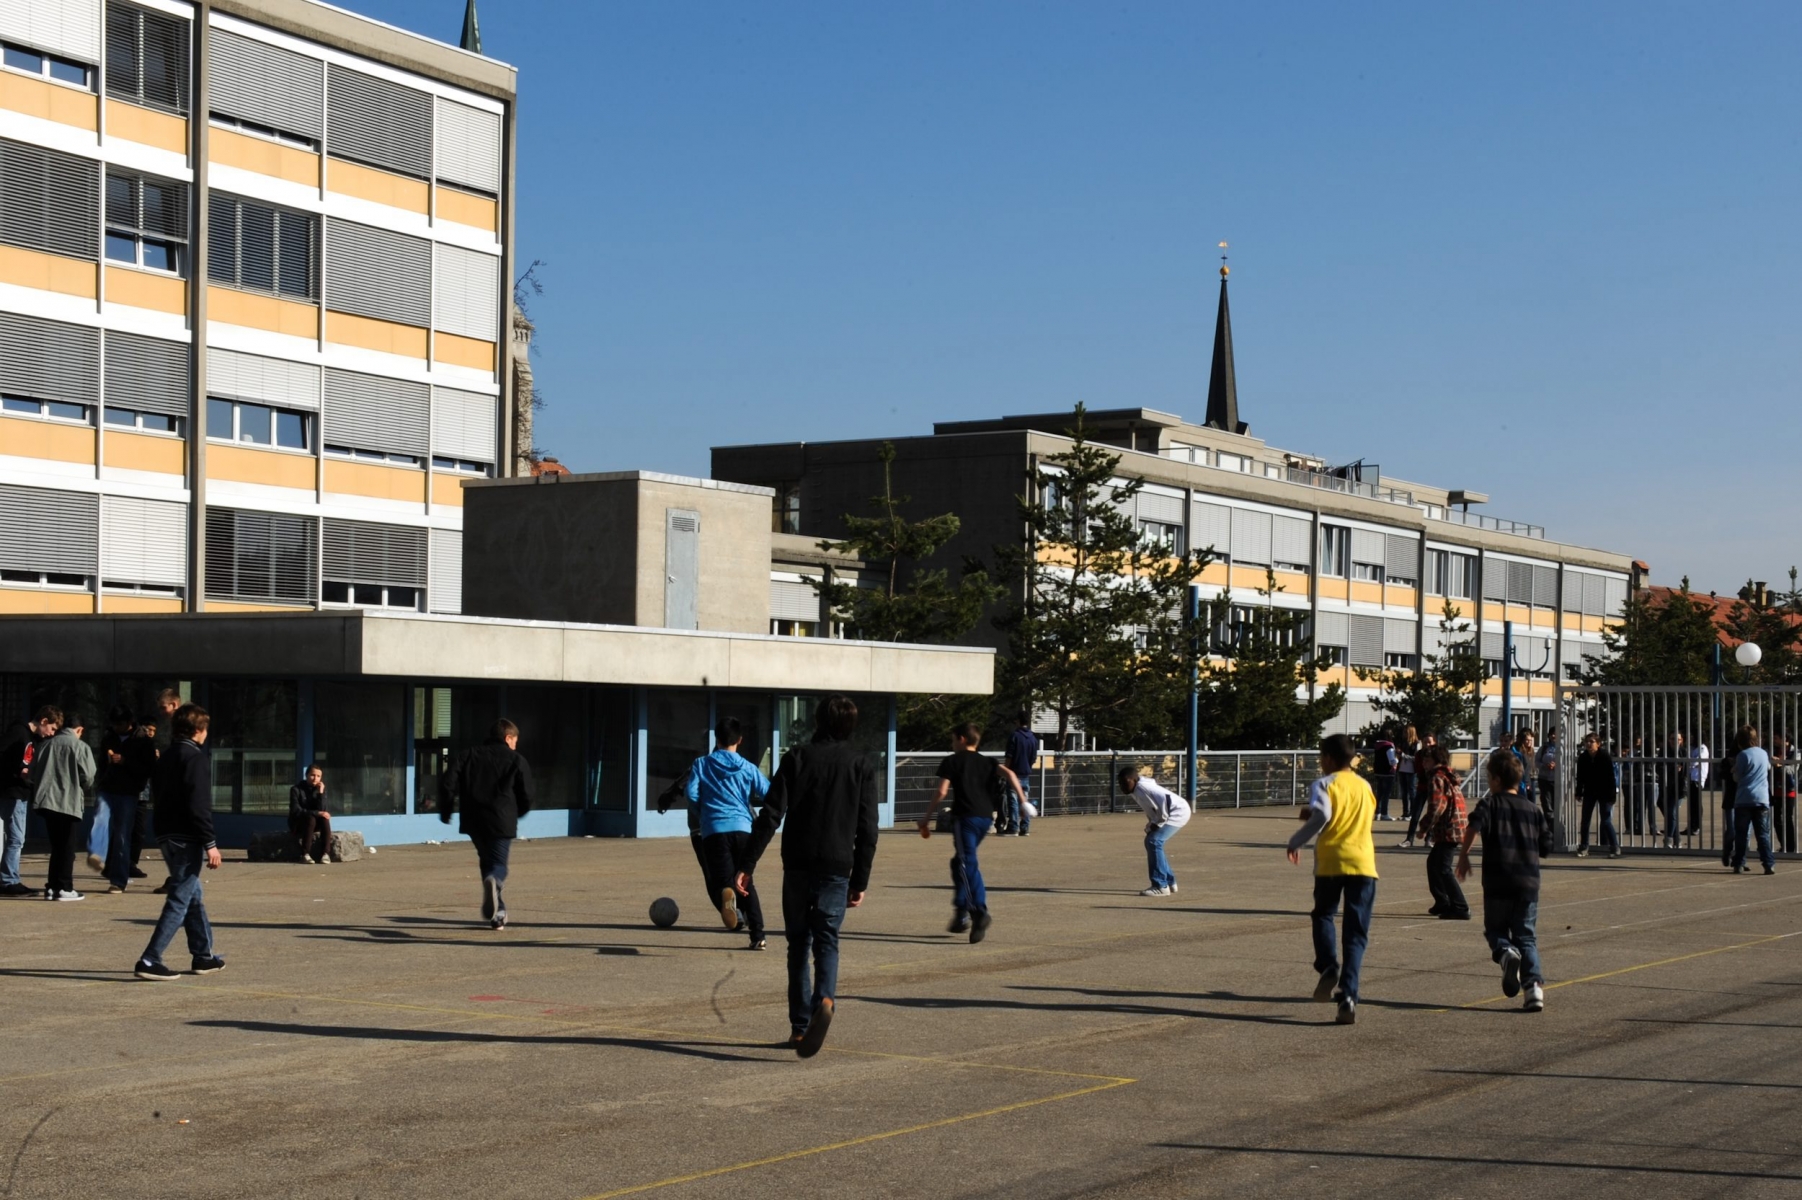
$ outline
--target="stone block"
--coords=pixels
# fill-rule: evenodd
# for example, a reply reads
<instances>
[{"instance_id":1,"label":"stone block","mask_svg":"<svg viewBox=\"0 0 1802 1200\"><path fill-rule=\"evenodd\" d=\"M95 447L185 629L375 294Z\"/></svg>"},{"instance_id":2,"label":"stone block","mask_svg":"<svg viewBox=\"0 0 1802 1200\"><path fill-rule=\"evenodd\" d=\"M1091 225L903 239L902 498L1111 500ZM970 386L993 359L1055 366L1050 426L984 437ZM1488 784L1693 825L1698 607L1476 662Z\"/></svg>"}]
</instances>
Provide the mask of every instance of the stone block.
<instances>
[{"instance_id":1,"label":"stone block","mask_svg":"<svg viewBox=\"0 0 1802 1200\"><path fill-rule=\"evenodd\" d=\"M340 862L354 862L361 858L366 847L363 835L358 831L333 832L330 838L330 851L333 858Z\"/></svg>"}]
</instances>

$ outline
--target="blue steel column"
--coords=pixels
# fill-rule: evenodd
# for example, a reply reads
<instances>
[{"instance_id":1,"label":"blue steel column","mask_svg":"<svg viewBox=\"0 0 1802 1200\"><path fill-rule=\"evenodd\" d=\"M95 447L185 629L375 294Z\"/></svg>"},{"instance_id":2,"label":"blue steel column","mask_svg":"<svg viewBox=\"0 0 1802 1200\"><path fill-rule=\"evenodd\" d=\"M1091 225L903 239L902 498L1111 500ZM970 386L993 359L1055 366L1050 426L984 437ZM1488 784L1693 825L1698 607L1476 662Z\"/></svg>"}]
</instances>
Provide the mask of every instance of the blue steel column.
<instances>
[{"instance_id":1,"label":"blue steel column","mask_svg":"<svg viewBox=\"0 0 1802 1200\"><path fill-rule=\"evenodd\" d=\"M632 738L630 800L633 837L643 836L641 826L646 810L648 758L648 690L641 686L633 689L633 718L635 727Z\"/></svg>"},{"instance_id":2,"label":"blue steel column","mask_svg":"<svg viewBox=\"0 0 1802 1200\"><path fill-rule=\"evenodd\" d=\"M1199 741L1199 664L1201 649L1200 614L1201 598L1201 586L1192 583L1188 590L1190 631L1191 677L1188 706L1187 791L1192 803L1196 794Z\"/></svg>"},{"instance_id":3,"label":"blue steel column","mask_svg":"<svg viewBox=\"0 0 1802 1200\"><path fill-rule=\"evenodd\" d=\"M898 741L898 698L892 694L888 698L886 748L886 787L885 796L879 807L879 825L887 826L893 822L896 798L895 794L897 770L896 758Z\"/></svg>"}]
</instances>

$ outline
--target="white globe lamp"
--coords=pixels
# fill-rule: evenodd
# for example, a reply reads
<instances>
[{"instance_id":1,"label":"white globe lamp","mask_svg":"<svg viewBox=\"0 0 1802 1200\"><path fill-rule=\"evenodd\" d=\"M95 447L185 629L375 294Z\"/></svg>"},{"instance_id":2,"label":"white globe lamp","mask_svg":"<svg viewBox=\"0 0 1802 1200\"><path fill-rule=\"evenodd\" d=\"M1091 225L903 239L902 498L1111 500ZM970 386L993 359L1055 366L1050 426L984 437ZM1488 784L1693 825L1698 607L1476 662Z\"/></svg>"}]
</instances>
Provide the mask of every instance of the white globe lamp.
<instances>
[{"instance_id":1,"label":"white globe lamp","mask_svg":"<svg viewBox=\"0 0 1802 1200\"><path fill-rule=\"evenodd\" d=\"M1735 651L1735 659L1738 664L1749 670L1755 667L1762 661L1762 650L1756 643L1748 641L1738 646Z\"/></svg>"}]
</instances>

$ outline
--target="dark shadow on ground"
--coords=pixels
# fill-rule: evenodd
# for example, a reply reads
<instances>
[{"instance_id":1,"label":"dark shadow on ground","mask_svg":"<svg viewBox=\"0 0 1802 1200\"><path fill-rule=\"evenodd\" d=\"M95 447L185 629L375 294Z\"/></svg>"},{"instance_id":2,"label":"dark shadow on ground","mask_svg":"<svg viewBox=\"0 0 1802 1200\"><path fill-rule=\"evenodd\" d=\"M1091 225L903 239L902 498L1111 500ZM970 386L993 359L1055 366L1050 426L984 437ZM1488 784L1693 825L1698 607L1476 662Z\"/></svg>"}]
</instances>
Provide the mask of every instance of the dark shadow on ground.
<instances>
[{"instance_id":1,"label":"dark shadow on ground","mask_svg":"<svg viewBox=\"0 0 1802 1200\"><path fill-rule=\"evenodd\" d=\"M485 924L472 921L447 922L448 926L473 932L479 930L479 935L470 937L428 936L381 926L294 922L234 922L212 921L213 929L286 930L310 940L334 940L358 944L378 944L392 946L498 946L528 948L595 950L604 954L633 956L644 950L673 950L694 948L652 944L598 944L582 941L550 941L516 937L516 932L547 928L586 928L582 926L538 926L531 923L510 923L505 931L490 931ZM128 918L123 923L154 926L155 920Z\"/></svg>"},{"instance_id":2,"label":"dark shadow on ground","mask_svg":"<svg viewBox=\"0 0 1802 1200\"><path fill-rule=\"evenodd\" d=\"M1324 1018L1320 1021L1305 1021L1283 1017L1217 1012L1161 1005L1118 1003L1037 1003L1018 1000L938 997L888 997L859 995L858 1002L922 1010L984 1009L1021 1012L1088 1012L1126 1015L1173 1016L1219 1021L1307 1027L1333 1023L1333 1009L1323 1006Z\"/></svg>"},{"instance_id":3,"label":"dark shadow on ground","mask_svg":"<svg viewBox=\"0 0 1802 1200\"><path fill-rule=\"evenodd\" d=\"M0 977L32 979L55 979L85 982L134 982L133 967L129 966L116 970L62 970L19 968L0 968Z\"/></svg>"},{"instance_id":4,"label":"dark shadow on ground","mask_svg":"<svg viewBox=\"0 0 1802 1200\"><path fill-rule=\"evenodd\" d=\"M1783 1029L1802 1029L1802 1025L1786 1023L1723 1021L1659 1018L1624 1017L1618 1019L1625 1022L1638 1023L1650 1023L1689 1026L1720 1026Z\"/></svg>"},{"instance_id":5,"label":"dark shadow on ground","mask_svg":"<svg viewBox=\"0 0 1802 1200\"><path fill-rule=\"evenodd\" d=\"M1708 1178L1802 1181L1802 1175L1769 1172L1632 1164L1564 1162L1554 1160L1447 1155L1192 1143L1153 1143L1157 1148L1204 1151L1217 1153L1369 1160L1441 1164L1450 1169L1462 1164L1553 1169L1561 1170L1682 1176Z\"/></svg>"},{"instance_id":6,"label":"dark shadow on ground","mask_svg":"<svg viewBox=\"0 0 1802 1200\"><path fill-rule=\"evenodd\" d=\"M992 893L1096 895L1118 896L1133 894L1128 889L1089 889L1046 887L1018 887L993 885L985 883L985 891ZM944 883L924 884L882 884L883 889L906 890L923 890L942 891L949 895L952 889L948 881Z\"/></svg>"},{"instance_id":7,"label":"dark shadow on ground","mask_svg":"<svg viewBox=\"0 0 1802 1200\"><path fill-rule=\"evenodd\" d=\"M1605 1082L1666 1084L1686 1086L1711 1086L1792 1090L1802 1090L1802 1083L1784 1083L1684 1078L1642 1077L1573 1073L1436 1068L1431 1073L1453 1075L1469 1075L1491 1077L1560 1080L1579 1080Z\"/></svg>"},{"instance_id":8,"label":"dark shadow on ground","mask_svg":"<svg viewBox=\"0 0 1802 1200\"><path fill-rule=\"evenodd\" d=\"M236 1030L265 1034L282 1034L346 1040L390 1041L429 1044L488 1044L613 1047L643 1050L722 1062L768 1063L775 1059L726 1052L733 1048L774 1050L785 1048L786 1043L765 1043L687 1042L665 1039L573 1034L529 1035L352 1026L336 1026L220 1019L189 1021L192 1027ZM482 1013L470 1013L471 1019L481 1019Z\"/></svg>"},{"instance_id":9,"label":"dark shadow on ground","mask_svg":"<svg viewBox=\"0 0 1802 1200\"><path fill-rule=\"evenodd\" d=\"M1037 992L1061 992L1087 996L1121 998L1149 997L1159 999L1278 1004L1316 1004L1310 995L1266 996L1247 995L1229 991L1218 990L1195 993L1177 993L1148 991L1136 989L1110 989L1037 985L1008 985L1010 990ZM1396 1001L1361 997L1358 1002L1360 1008L1381 1008L1401 1010L1442 1011L1446 1005L1418 1002Z\"/></svg>"},{"instance_id":10,"label":"dark shadow on ground","mask_svg":"<svg viewBox=\"0 0 1802 1200\"><path fill-rule=\"evenodd\" d=\"M1263 909L1217 908L1147 904L1143 905L1093 905L1096 910L1108 910L1146 912L1158 912L1209 915L1281 916L1307 919L1310 915L1309 910L1285 910Z\"/></svg>"}]
</instances>

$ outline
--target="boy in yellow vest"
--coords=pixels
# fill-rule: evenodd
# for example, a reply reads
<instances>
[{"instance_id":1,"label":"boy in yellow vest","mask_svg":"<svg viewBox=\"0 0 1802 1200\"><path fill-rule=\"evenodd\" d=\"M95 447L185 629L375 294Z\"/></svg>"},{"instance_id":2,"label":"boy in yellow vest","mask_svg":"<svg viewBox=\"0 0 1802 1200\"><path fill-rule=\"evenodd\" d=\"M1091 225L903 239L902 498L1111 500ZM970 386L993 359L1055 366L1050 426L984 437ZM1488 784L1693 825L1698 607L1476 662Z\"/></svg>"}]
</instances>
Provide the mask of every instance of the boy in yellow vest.
<instances>
[{"instance_id":1,"label":"boy in yellow vest","mask_svg":"<svg viewBox=\"0 0 1802 1200\"><path fill-rule=\"evenodd\" d=\"M1338 1000L1337 1024L1355 1024L1360 966L1367 945L1377 880L1372 829L1376 800L1369 784L1351 769L1353 751L1346 735L1334 735L1324 740L1320 748L1321 777L1312 784L1302 827L1288 843L1287 858L1298 865L1301 849L1316 836L1314 905L1311 916L1318 982L1312 997L1317 1001ZM1334 914L1343 901L1343 967L1335 948Z\"/></svg>"}]
</instances>

